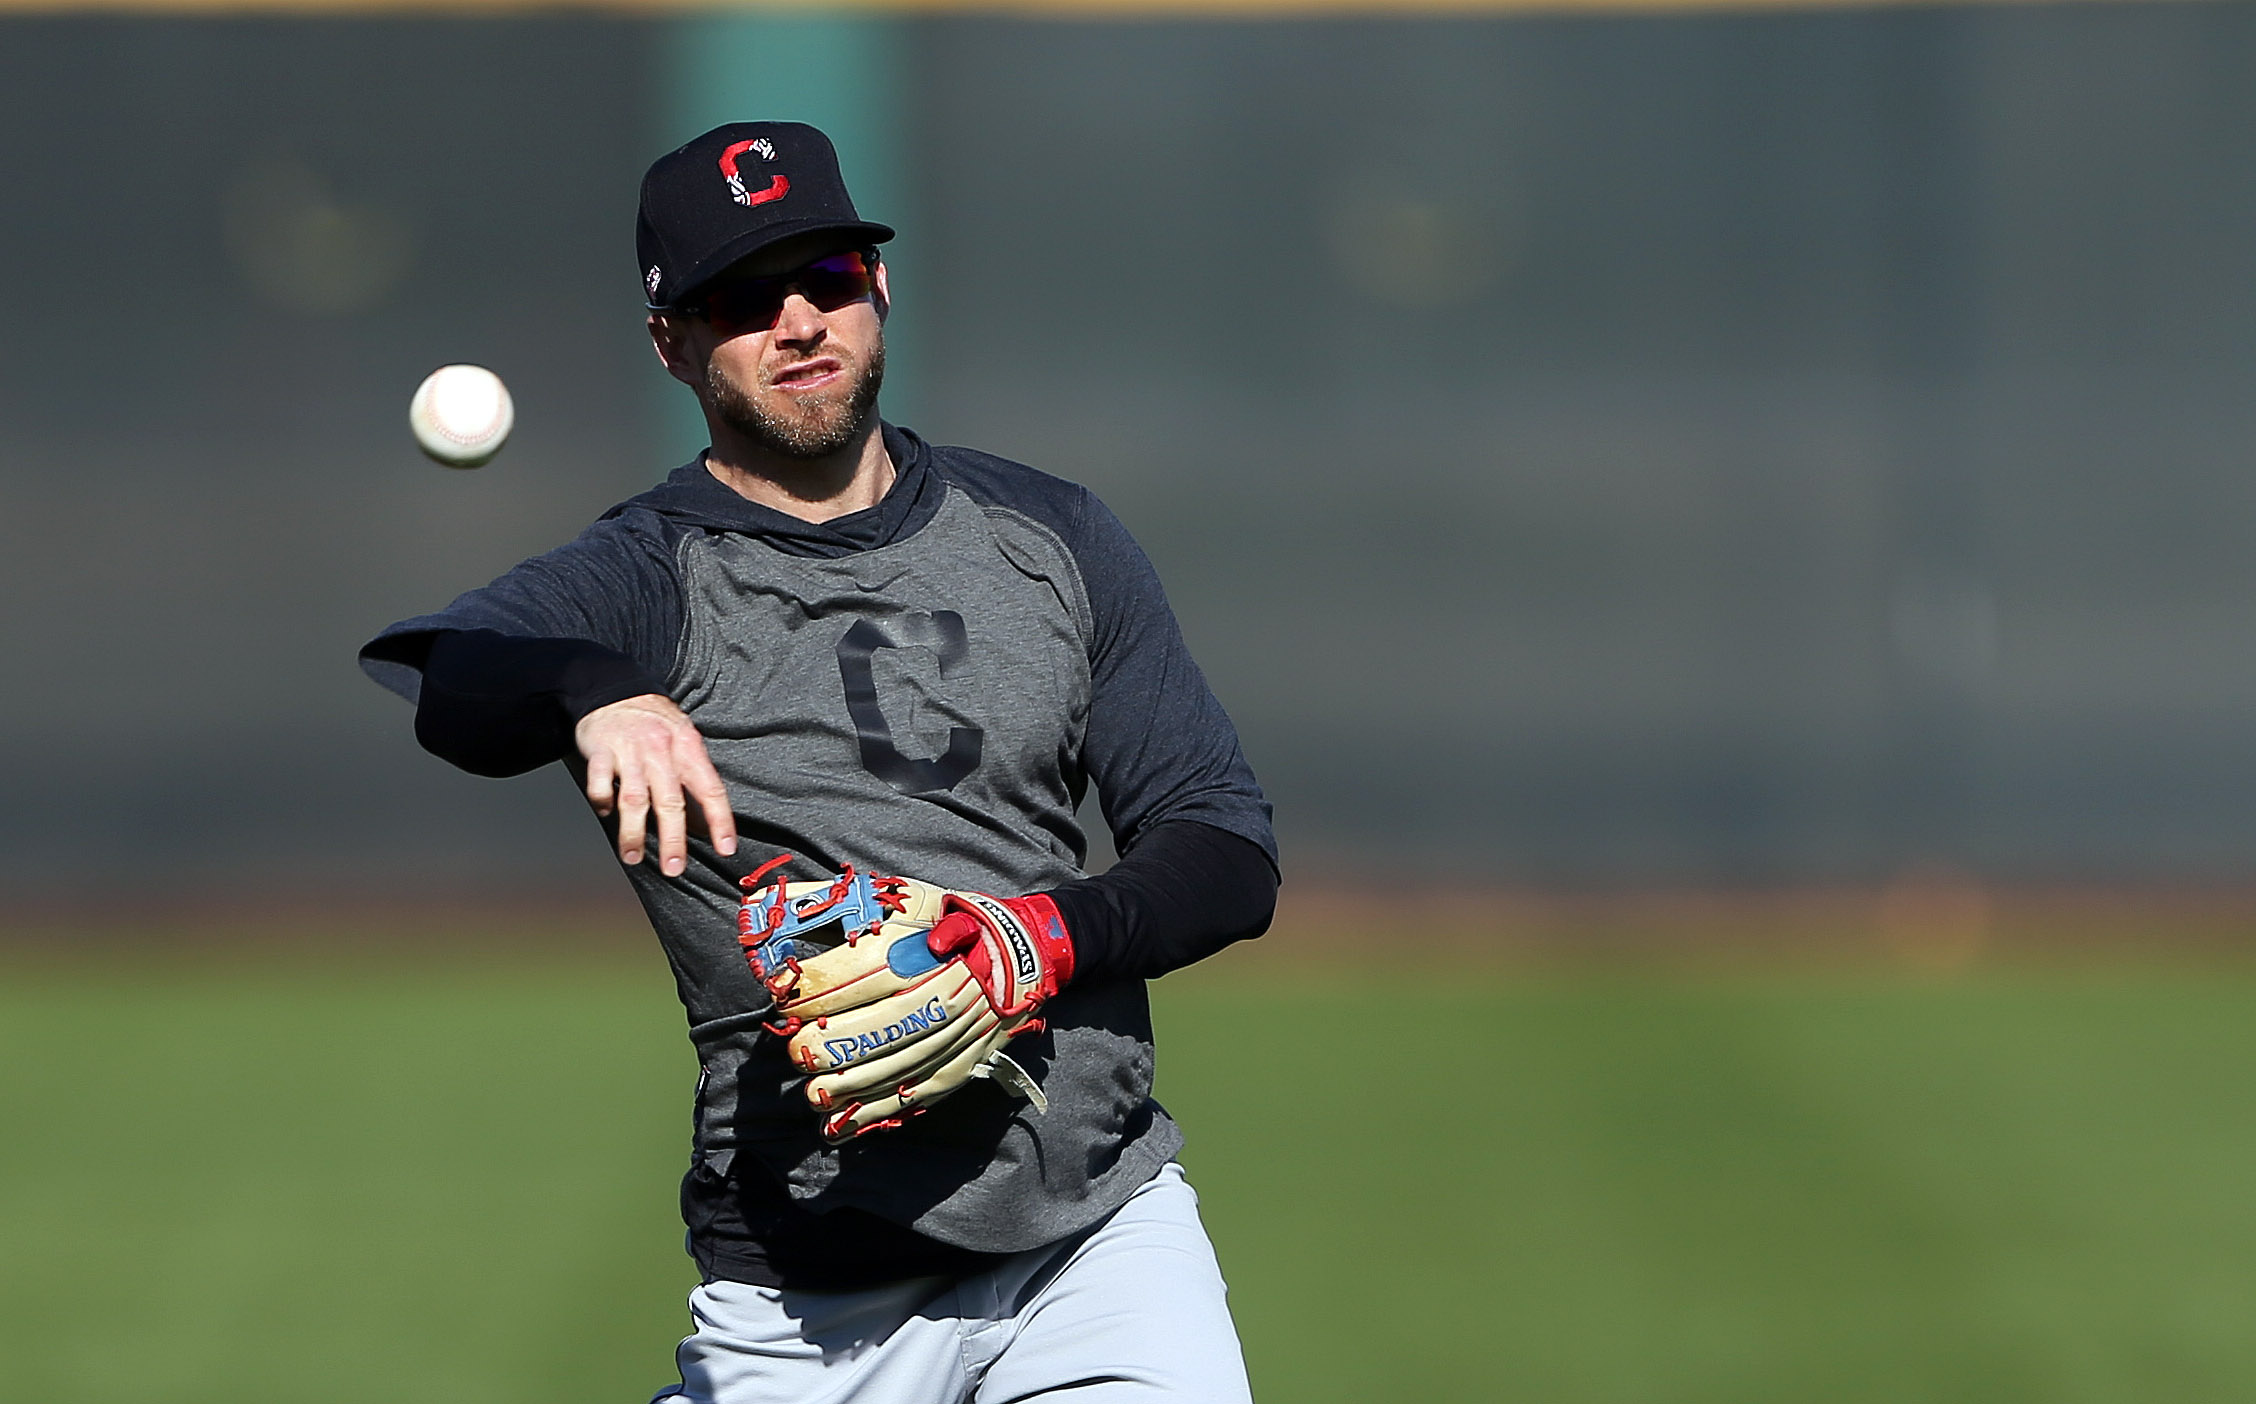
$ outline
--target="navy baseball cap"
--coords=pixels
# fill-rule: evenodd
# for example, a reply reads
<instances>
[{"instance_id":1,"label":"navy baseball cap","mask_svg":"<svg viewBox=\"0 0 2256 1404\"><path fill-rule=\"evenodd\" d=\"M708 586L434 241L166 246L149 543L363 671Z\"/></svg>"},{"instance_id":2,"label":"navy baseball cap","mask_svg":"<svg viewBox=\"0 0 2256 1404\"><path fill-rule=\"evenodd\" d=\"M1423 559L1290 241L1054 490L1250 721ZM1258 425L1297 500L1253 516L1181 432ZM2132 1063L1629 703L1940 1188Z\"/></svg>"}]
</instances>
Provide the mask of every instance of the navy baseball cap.
<instances>
[{"instance_id":1,"label":"navy baseball cap","mask_svg":"<svg viewBox=\"0 0 2256 1404\"><path fill-rule=\"evenodd\" d=\"M794 122L743 122L717 127L654 161L642 182L636 244L646 303L656 311L678 306L697 288L739 260L779 242L808 234L835 232L842 248L876 245L895 236L892 227L861 219L845 186L832 143L818 128Z\"/></svg>"}]
</instances>

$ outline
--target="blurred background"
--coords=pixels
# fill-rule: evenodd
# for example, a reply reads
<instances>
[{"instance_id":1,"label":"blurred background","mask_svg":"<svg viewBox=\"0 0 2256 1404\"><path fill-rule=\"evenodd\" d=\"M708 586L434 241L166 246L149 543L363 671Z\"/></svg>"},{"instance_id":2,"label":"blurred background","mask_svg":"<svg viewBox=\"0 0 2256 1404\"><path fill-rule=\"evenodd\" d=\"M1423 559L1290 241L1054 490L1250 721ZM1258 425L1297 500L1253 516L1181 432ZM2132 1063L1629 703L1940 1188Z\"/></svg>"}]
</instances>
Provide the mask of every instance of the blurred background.
<instances>
[{"instance_id":1,"label":"blurred background","mask_svg":"<svg viewBox=\"0 0 2256 1404\"><path fill-rule=\"evenodd\" d=\"M1925 863L1997 880L2238 880L2256 832L2256 477L2245 470L2256 426L2256 7L2154 3L1745 14L1062 21L1038 18L9 18L0 35L0 442L0 654L19 661L0 703L0 759L20 798L0 819L0 883L25 895L103 888L120 863L173 885L611 882L555 773L501 785L458 777L413 748L406 709L354 668L361 639L563 539L702 444L642 337L629 241L637 181L651 153L741 111L808 116L836 128L864 207L902 229L889 413L937 441L974 444L1092 484L1145 541L1277 807L1289 861L1319 876L1348 856L1534 885L1870 882ZM404 399L428 368L457 359L498 368L521 404L519 438L481 473L433 469L402 432Z\"/></svg>"},{"instance_id":2,"label":"blurred background","mask_svg":"<svg viewBox=\"0 0 2256 1404\"><path fill-rule=\"evenodd\" d=\"M1289 905L1266 942L1161 984L1162 1095L1182 1113L1265 1399L2222 1400L2256 1396L2255 1098L2256 554L2256 6L2246 2L1617 9L1564 3L1448 13L905 11L85 14L0 7L0 656L0 772L0 1304L0 1396L84 1401L641 1399L664 1380L687 1277L670 1203L691 1068L661 967L562 772L474 781L415 749L408 709L358 673L359 643L566 538L697 451L695 416L646 348L630 244L637 181L654 154L732 117L811 119L834 134L863 212L897 226L889 417L1093 485L1145 543L1277 809ZM403 413L418 379L452 360L493 366L516 394L517 437L490 467L456 474L417 455ZM1286 1063L1295 1028L1368 1026L1354 972L1378 959L1446 989L1415 1087L1352 1040ZM1250 1079L1307 1090L1249 1110Z\"/></svg>"}]
</instances>

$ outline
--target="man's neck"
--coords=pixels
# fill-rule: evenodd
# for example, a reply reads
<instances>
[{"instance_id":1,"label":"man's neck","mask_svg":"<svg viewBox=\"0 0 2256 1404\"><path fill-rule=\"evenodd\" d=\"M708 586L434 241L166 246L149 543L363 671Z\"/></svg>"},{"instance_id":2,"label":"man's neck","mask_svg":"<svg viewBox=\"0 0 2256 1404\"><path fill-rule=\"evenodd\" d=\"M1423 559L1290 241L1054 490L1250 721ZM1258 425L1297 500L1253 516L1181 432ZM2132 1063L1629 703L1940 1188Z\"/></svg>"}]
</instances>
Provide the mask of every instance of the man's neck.
<instances>
[{"instance_id":1,"label":"man's neck","mask_svg":"<svg viewBox=\"0 0 2256 1404\"><path fill-rule=\"evenodd\" d=\"M748 500L811 523L821 523L875 506L892 486L896 475L874 413L865 432L837 453L818 458L796 458L776 454L717 424L704 460L707 470L714 478Z\"/></svg>"}]
</instances>

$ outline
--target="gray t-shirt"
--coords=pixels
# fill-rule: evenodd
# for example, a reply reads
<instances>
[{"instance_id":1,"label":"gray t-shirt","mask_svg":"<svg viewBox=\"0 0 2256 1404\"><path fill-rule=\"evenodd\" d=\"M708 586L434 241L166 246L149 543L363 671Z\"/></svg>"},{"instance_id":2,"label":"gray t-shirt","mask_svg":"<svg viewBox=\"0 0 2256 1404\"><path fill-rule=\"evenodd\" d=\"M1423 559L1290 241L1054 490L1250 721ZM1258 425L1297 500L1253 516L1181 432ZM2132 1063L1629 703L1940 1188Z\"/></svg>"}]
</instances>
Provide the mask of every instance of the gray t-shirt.
<instances>
[{"instance_id":1,"label":"gray t-shirt","mask_svg":"<svg viewBox=\"0 0 2256 1404\"><path fill-rule=\"evenodd\" d=\"M742 843L729 859L694 841L687 872L669 880L648 863L627 870L671 962L702 1066L696 1102L695 1164L713 1181L770 1175L798 1211L859 1210L961 1249L1009 1253L1058 1240L1108 1214L1179 1149L1180 1133L1150 1096L1154 1052L1143 982L1117 979L1070 986L1044 1011L1050 1029L1010 1045L1050 1099L1046 1113L979 1082L898 1129L827 1147L776 1037L762 1027L771 1007L733 935L740 876L779 852L797 855L787 877L823 877L848 864L1006 896L1055 887L1079 878L1087 847L1074 812L1089 784L1123 849L1154 824L1189 819L1247 838L1275 858L1267 810L1229 722L1188 653L1150 565L1121 524L1086 489L985 454L931 446L888 425L897 482L876 508L812 525L742 500L694 462L603 518L573 543L523 564L437 613L392 625L362 655L371 675L413 699L428 638L448 629L589 640L635 659L693 717L730 792Z\"/></svg>"}]
</instances>

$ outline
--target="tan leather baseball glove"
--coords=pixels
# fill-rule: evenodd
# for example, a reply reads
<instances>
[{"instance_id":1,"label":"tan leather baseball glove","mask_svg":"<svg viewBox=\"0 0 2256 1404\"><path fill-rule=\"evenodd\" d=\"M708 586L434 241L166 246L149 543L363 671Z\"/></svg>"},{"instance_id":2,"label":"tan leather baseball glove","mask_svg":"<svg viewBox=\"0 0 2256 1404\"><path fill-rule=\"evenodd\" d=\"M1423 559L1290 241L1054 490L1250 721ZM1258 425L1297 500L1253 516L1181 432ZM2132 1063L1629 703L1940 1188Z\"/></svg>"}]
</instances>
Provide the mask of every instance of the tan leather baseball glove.
<instances>
[{"instance_id":1,"label":"tan leather baseball glove","mask_svg":"<svg viewBox=\"0 0 2256 1404\"><path fill-rule=\"evenodd\" d=\"M1072 947L1054 907L1042 897L1001 899L847 867L836 879L812 882L763 881L790 858L785 854L743 879L737 938L776 1004L771 1029L784 1039L787 1057L809 1075L804 1093L822 1121L822 1134L834 1143L899 1124L976 1079L990 1079L1047 1110L1039 1084L1001 1048L1010 1038L1042 1027L1037 1011L1071 974Z\"/></svg>"}]
</instances>

